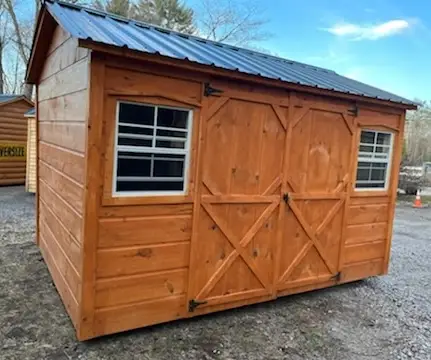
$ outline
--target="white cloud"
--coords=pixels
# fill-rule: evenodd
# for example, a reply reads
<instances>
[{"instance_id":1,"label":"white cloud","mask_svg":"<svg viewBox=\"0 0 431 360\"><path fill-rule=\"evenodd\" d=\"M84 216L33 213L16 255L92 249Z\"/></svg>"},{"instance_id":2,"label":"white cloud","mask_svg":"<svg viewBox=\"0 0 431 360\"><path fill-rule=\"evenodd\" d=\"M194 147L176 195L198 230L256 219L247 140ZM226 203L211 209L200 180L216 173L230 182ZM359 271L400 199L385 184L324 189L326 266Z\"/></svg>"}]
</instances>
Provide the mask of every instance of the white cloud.
<instances>
[{"instance_id":1,"label":"white cloud","mask_svg":"<svg viewBox=\"0 0 431 360\"><path fill-rule=\"evenodd\" d=\"M351 38L355 40L360 40L364 39L373 40L394 35L402 32L409 28L412 25L406 20L391 20L384 23L373 25L360 25L348 23L343 23L337 24L330 28L324 29L327 31L337 36Z\"/></svg>"},{"instance_id":2,"label":"white cloud","mask_svg":"<svg viewBox=\"0 0 431 360\"><path fill-rule=\"evenodd\" d=\"M321 66L332 66L343 63L348 62L352 56L346 53L346 51L342 49L330 49L325 53L320 55L308 56L305 60L305 62L313 64L321 64Z\"/></svg>"},{"instance_id":3,"label":"white cloud","mask_svg":"<svg viewBox=\"0 0 431 360\"><path fill-rule=\"evenodd\" d=\"M364 81L365 73L366 72L364 68L360 67L355 67L347 69L343 74L345 76L351 79L359 81Z\"/></svg>"}]
</instances>

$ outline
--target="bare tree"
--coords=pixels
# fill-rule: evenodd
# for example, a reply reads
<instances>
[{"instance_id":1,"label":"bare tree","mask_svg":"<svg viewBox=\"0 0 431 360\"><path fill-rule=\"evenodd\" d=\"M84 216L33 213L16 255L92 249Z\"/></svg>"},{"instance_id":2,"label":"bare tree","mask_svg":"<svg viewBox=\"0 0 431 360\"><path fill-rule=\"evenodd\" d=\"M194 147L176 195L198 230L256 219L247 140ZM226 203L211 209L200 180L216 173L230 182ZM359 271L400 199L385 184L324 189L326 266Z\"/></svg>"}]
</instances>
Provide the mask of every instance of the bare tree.
<instances>
[{"instance_id":1,"label":"bare tree","mask_svg":"<svg viewBox=\"0 0 431 360\"><path fill-rule=\"evenodd\" d=\"M33 30L35 30L35 28L37 21L39 12L41 7L41 3L43 3L39 0L34 0L34 5L35 9L34 16L34 21Z\"/></svg>"},{"instance_id":2,"label":"bare tree","mask_svg":"<svg viewBox=\"0 0 431 360\"><path fill-rule=\"evenodd\" d=\"M25 71L22 65L22 62L20 57L16 51L8 53L8 61L5 65L5 70L4 87L5 93L14 94L20 93L22 88L22 81Z\"/></svg>"},{"instance_id":3,"label":"bare tree","mask_svg":"<svg viewBox=\"0 0 431 360\"><path fill-rule=\"evenodd\" d=\"M199 34L204 37L211 40L230 43L230 44L247 46L253 43L267 39L271 35L264 31L264 25L268 22L261 17L262 11L254 0L246 1L222 0L217 1L207 0L201 0L201 4L196 10Z\"/></svg>"},{"instance_id":4,"label":"bare tree","mask_svg":"<svg viewBox=\"0 0 431 360\"><path fill-rule=\"evenodd\" d=\"M5 87L6 75L4 67L4 63L3 59L4 59L5 50L8 40L8 19L5 13L4 5L0 2L0 93L5 93Z\"/></svg>"},{"instance_id":5,"label":"bare tree","mask_svg":"<svg viewBox=\"0 0 431 360\"><path fill-rule=\"evenodd\" d=\"M8 73L6 64L10 63L11 59L10 58L11 54L8 50L8 46L10 42L11 31L10 26L10 20L3 1L0 1L0 93L5 93L8 89L7 85L7 81Z\"/></svg>"},{"instance_id":6,"label":"bare tree","mask_svg":"<svg viewBox=\"0 0 431 360\"><path fill-rule=\"evenodd\" d=\"M29 59L31 48L32 35L34 26L33 22L29 24L19 20L16 11L16 7L13 0L4 0L4 5L10 17L11 24L13 31L13 35L11 38L23 63L27 64ZM23 91L24 95L30 99L31 99L33 90L33 86L29 84L25 84Z\"/></svg>"},{"instance_id":7,"label":"bare tree","mask_svg":"<svg viewBox=\"0 0 431 360\"><path fill-rule=\"evenodd\" d=\"M3 63L3 57L4 45L2 40L0 40L0 93L4 93L4 90L5 86L4 87L5 77Z\"/></svg>"}]
</instances>

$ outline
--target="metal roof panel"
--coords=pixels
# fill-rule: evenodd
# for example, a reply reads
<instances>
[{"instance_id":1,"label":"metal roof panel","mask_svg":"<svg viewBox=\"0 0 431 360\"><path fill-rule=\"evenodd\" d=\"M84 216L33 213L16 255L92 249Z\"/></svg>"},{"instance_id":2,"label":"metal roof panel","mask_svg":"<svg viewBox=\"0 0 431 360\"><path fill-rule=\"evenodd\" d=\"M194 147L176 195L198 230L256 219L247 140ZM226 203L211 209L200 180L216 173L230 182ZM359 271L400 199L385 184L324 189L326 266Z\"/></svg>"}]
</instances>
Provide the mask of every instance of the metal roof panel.
<instances>
[{"instance_id":1,"label":"metal roof panel","mask_svg":"<svg viewBox=\"0 0 431 360\"><path fill-rule=\"evenodd\" d=\"M16 99L20 98L24 95L5 94L0 94L0 103L12 101Z\"/></svg>"},{"instance_id":2,"label":"metal roof panel","mask_svg":"<svg viewBox=\"0 0 431 360\"><path fill-rule=\"evenodd\" d=\"M34 117L36 112L35 109L36 108L33 108L29 110L23 115L26 117Z\"/></svg>"},{"instance_id":3,"label":"metal roof panel","mask_svg":"<svg viewBox=\"0 0 431 360\"><path fill-rule=\"evenodd\" d=\"M318 88L410 105L416 105L416 103L407 99L340 75L333 71L225 44L211 41L165 29L159 27L95 10L72 4L49 0L45 2L47 9L61 26L75 37L80 39L93 41L152 54L157 54L171 58L186 60L197 63L283 81Z\"/></svg>"}]
</instances>

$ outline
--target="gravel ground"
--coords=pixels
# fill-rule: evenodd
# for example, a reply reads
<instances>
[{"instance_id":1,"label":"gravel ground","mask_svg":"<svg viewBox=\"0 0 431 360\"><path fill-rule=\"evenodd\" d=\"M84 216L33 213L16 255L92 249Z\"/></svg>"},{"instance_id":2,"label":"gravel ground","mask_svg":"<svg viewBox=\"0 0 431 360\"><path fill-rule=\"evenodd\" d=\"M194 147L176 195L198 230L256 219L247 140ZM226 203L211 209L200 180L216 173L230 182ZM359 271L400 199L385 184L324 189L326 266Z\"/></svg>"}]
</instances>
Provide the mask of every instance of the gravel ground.
<instances>
[{"instance_id":1,"label":"gravel ground","mask_svg":"<svg viewBox=\"0 0 431 360\"><path fill-rule=\"evenodd\" d=\"M34 197L19 187L0 188L0 359L221 359L431 359L431 209L415 210L405 205L397 209L390 274L328 289L287 297L272 302L206 316L195 319L174 322L81 343L76 341L74 331L50 278L46 267L34 242Z\"/></svg>"}]
</instances>

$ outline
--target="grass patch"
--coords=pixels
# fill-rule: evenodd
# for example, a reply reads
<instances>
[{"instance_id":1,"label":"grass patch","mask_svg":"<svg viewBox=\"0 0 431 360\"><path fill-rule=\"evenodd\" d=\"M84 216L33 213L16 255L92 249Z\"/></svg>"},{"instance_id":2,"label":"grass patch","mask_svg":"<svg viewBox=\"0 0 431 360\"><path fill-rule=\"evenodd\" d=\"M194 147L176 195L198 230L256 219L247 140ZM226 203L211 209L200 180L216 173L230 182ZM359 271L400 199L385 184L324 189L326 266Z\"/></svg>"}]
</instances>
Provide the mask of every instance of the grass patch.
<instances>
[{"instance_id":1,"label":"grass patch","mask_svg":"<svg viewBox=\"0 0 431 360\"><path fill-rule=\"evenodd\" d=\"M415 200L416 195L412 195L398 194L397 199L397 201L404 202L409 202L413 204L413 203ZM431 196L427 195L428 196L421 195L421 200L423 204L426 204L431 205Z\"/></svg>"}]
</instances>

